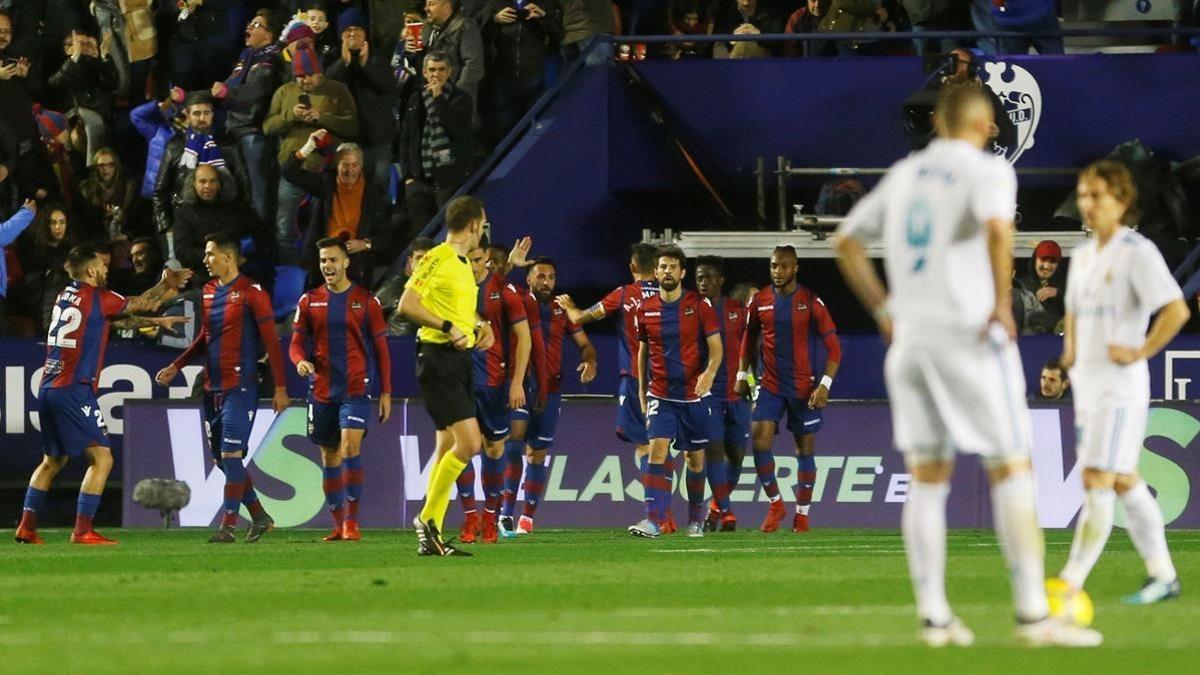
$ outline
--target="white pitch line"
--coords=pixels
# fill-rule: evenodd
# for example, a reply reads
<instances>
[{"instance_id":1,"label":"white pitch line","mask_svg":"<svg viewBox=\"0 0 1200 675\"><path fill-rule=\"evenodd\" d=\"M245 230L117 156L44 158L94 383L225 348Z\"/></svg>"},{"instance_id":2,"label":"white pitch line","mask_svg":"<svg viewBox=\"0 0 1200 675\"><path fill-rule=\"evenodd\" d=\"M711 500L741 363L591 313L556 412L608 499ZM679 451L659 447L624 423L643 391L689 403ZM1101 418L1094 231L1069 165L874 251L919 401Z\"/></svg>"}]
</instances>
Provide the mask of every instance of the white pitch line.
<instances>
[{"instance_id":1,"label":"white pitch line","mask_svg":"<svg viewBox=\"0 0 1200 675\"><path fill-rule=\"evenodd\" d=\"M730 548L707 548L650 549L656 553L686 554L705 553L759 553L777 551L826 551L852 553L865 552L885 552L904 553L903 545L858 545L836 546L812 545L794 545L787 546L740 547ZM955 547L982 548L998 548L1000 544L989 542L960 544ZM1047 542L1047 547L1069 546L1072 542Z\"/></svg>"}]
</instances>

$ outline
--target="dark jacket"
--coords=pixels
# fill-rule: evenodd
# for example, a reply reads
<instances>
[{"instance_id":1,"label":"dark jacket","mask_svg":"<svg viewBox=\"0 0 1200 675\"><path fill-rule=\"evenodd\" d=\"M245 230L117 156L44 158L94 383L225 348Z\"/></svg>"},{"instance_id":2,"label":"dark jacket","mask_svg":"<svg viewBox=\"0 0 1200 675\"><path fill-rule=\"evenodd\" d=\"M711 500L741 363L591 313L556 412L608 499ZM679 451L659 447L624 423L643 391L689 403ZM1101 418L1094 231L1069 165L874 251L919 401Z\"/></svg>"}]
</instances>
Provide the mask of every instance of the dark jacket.
<instances>
[{"instance_id":1,"label":"dark jacket","mask_svg":"<svg viewBox=\"0 0 1200 675\"><path fill-rule=\"evenodd\" d=\"M153 206L155 223L159 233L171 228L174 208L187 182L181 178L190 171L179 165L186 141L186 134L178 134L168 141L164 150L153 194ZM232 180L236 190L236 200L240 202L248 202L249 190L249 176L239 146L229 139L218 136L217 141L225 161L225 167L220 170L223 185Z\"/></svg>"},{"instance_id":2,"label":"dark jacket","mask_svg":"<svg viewBox=\"0 0 1200 675\"><path fill-rule=\"evenodd\" d=\"M319 282L320 277L315 246L316 242L327 236L327 225L331 217L334 199L337 192L336 169L332 164L329 169L319 174L304 169L302 160L293 155L282 167L282 174L289 181L315 196L319 200L318 207L310 209L310 220L305 232L302 250L307 269L315 282ZM389 203L386 195L375 188L369 171L364 167L364 187L358 228L356 238L372 240L372 250L352 255L348 275L354 280L369 286L372 282L371 275L374 269L375 257L384 247L380 245L386 237L389 220Z\"/></svg>"},{"instance_id":3,"label":"dark jacket","mask_svg":"<svg viewBox=\"0 0 1200 675\"><path fill-rule=\"evenodd\" d=\"M8 122L19 141L37 141L39 134L32 110L35 99L41 99L40 80L35 73L36 65L33 65L27 78L13 77L7 80L0 80L0 119ZM0 60L16 58L24 54L11 48L0 51Z\"/></svg>"},{"instance_id":4,"label":"dark jacket","mask_svg":"<svg viewBox=\"0 0 1200 675\"><path fill-rule=\"evenodd\" d=\"M457 87L448 89L434 101L440 119L448 137L453 161L447 165L435 168L435 176L423 177L421 157L421 141L426 115L423 92L419 91L412 94L403 112L400 145L400 156L405 180L411 179L432 178L439 188L452 188L462 184L470 175L476 150L476 144L472 122L473 112L473 102L470 96Z\"/></svg>"},{"instance_id":5,"label":"dark jacket","mask_svg":"<svg viewBox=\"0 0 1200 675\"><path fill-rule=\"evenodd\" d=\"M355 101L360 123L359 133L360 143L363 147L383 145L390 145L394 137L394 122L392 116L392 102L396 94L396 84L394 74L389 64L389 55L372 50L364 67L355 59L349 65L339 57L326 71L326 77L342 82L350 91Z\"/></svg>"},{"instance_id":6,"label":"dark jacket","mask_svg":"<svg viewBox=\"0 0 1200 675\"><path fill-rule=\"evenodd\" d=\"M69 59L65 60L59 69L49 80L49 86L63 90L69 99L75 106L93 110L107 120L111 120L114 104L113 92L118 86L119 77L117 69L112 57L101 59L84 55L76 61Z\"/></svg>"},{"instance_id":7,"label":"dark jacket","mask_svg":"<svg viewBox=\"0 0 1200 675\"><path fill-rule=\"evenodd\" d=\"M1028 262L1027 274L1019 279L1022 287L1030 293L1032 302L1027 302L1024 311L1023 332L1027 334L1034 333L1038 334L1053 333L1065 314L1066 276L1065 260L1060 259L1059 266L1049 280L1044 284L1036 272L1036 258L1032 255ZM1044 286L1049 286L1057 289L1058 294L1043 301L1036 300L1036 294Z\"/></svg>"},{"instance_id":8,"label":"dark jacket","mask_svg":"<svg viewBox=\"0 0 1200 675\"><path fill-rule=\"evenodd\" d=\"M478 94L478 87L484 76L485 71L483 42L479 27L472 19L456 12L447 22L444 27L438 27L427 21L421 31L421 40L425 47L425 53L436 50L446 52L451 60L452 80L457 87L464 90L474 100ZM419 58L415 63L422 63Z\"/></svg>"},{"instance_id":9,"label":"dark jacket","mask_svg":"<svg viewBox=\"0 0 1200 675\"><path fill-rule=\"evenodd\" d=\"M216 201L210 203L202 202L197 196L190 175L180 195L180 202L175 210L174 243L176 256L183 266L193 270L196 274L191 283L192 287L199 288L210 278L203 264L203 258L206 236L221 231L227 231L235 235L239 240L249 237L254 239L256 250L270 250L271 242L269 232L253 210L236 199L234 190L223 185Z\"/></svg>"},{"instance_id":10,"label":"dark jacket","mask_svg":"<svg viewBox=\"0 0 1200 675\"><path fill-rule=\"evenodd\" d=\"M283 82L283 67L278 47L273 44L256 50L249 48L243 50L230 75L225 81L228 91L221 103L227 112L225 125L227 132L235 138L255 134L262 134L262 125L269 109L272 97Z\"/></svg>"},{"instance_id":11,"label":"dark jacket","mask_svg":"<svg viewBox=\"0 0 1200 675\"><path fill-rule=\"evenodd\" d=\"M485 8L484 40L487 57L487 72L489 77L499 77L507 80L528 81L543 77L547 53L557 50L563 38L562 7L558 0L539 0L535 3L547 13L539 20L527 20L520 18L514 23L504 25L493 22L492 17L504 8L512 6L511 0L488 0Z\"/></svg>"}]
</instances>

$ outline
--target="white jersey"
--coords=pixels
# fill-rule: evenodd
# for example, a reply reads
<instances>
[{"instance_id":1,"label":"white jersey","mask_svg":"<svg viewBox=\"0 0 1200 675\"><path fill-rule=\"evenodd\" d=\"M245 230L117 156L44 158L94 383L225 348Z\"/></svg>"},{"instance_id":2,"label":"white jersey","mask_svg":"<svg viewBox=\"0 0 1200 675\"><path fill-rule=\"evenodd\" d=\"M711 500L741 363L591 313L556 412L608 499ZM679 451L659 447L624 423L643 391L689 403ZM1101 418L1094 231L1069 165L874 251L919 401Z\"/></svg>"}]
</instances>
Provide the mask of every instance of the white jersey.
<instances>
[{"instance_id":1,"label":"white jersey","mask_svg":"<svg viewBox=\"0 0 1200 675\"><path fill-rule=\"evenodd\" d=\"M1012 221L1016 207L1016 177L1011 165L960 140L936 139L926 148L894 164L880 184L856 205L840 228L840 233L864 241L883 240L889 291L888 307L898 335L952 333L982 331L994 309L995 290L988 253L984 223L995 218Z\"/></svg>"},{"instance_id":2,"label":"white jersey","mask_svg":"<svg viewBox=\"0 0 1200 675\"><path fill-rule=\"evenodd\" d=\"M1138 347L1144 342L1152 314L1171 302L1182 297L1182 291L1172 276L1156 246L1137 232L1121 227L1102 248L1094 237L1075 249L1068 272L1065 302L1066 311L1074 316L1075 369L1097 373L1116 372L1122 369L1108 358L1109 344ZM1147 364L1143 361L1126 367L1145 370Z\"/></svg>"}]
</instances>

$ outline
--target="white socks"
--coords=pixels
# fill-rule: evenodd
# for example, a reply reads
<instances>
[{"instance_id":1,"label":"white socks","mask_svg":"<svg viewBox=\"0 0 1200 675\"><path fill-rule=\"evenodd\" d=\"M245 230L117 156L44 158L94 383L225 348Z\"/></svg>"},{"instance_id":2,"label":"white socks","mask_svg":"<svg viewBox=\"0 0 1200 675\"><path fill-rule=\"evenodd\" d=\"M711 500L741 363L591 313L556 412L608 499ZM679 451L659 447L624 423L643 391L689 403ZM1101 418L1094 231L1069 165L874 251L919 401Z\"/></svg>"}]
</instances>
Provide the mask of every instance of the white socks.
<instances>
[{"instance_id":1,"label":"white socks","mask_svg":"<svg viewBox=\"0 0 1200 675\"><path fill-rule=\"evenodd\" d=\"M1048 614L1044 583L1044 545L1043 534L1038 524L1035 503L1035 486L1032 472L1020 472L1007 478L991 487L994 527L1011 573L1015 609L1018 619L1032 621L1039 620Z\"/></svg>"},{"instance_id":2,"label":"white socks","mask_svg":"<svg viewBox=\"0 0 1200 675\"><path fill-rule=\"evenodd\" d=\"M1080 515L1068 561L1060 575L1062 579L1075 588L1082 588L1088 575L1098 559L1111 533L1114 518L1115 494L1112 489L1105 488L1087 489L1082 511Z\"/></svg>"},{"instance_id":3,"label":"white socks","mask_svg":"<svg viewBox=\"0 0 1200 675\"><path fill-rule=\"evenodd\" d=\"M902 530L919 617L939 626L947 624L952 619L952 613L946 598L945 589L946 536L946 502L949 492L949 483L926 483L914 481L910 484L906 502L902 511Z\"/></svg>"},{"instance_id":4,"label":"white socks","mask_svg":"<svg viewBox=\"0 0 1200 675\"><path fill-rule=\"evenodd\" d=\"M1148 576L1164 582L1170 582L1176 579L1176 571L1172 563L1165 537L1165 527L1161 509L1143 481L1139 481L1137 485L1120 496L1126 511L1128 523L1128 534L1145 563Z\"/></svg>"}]
</instances>

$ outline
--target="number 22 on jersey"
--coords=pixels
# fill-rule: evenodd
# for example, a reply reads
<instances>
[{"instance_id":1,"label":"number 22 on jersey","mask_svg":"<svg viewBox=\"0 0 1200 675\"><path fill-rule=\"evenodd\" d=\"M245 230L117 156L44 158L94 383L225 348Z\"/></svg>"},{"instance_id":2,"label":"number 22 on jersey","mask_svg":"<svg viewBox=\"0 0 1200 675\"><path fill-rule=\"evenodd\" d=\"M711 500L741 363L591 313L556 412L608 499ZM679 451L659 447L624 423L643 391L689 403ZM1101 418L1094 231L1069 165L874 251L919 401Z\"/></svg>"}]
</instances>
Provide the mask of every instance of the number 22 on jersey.
<instances>
[{"instance_id":1,"label":"number 22 on jersey","mask_svg":"<svg viewBox=\"0 0 1200 675\"><path fill-rule=\"evenodd\" d=\"M53 308L47 340L48 346L66 349L75 349L77 341L72 335L80 326L82 322L82 313L78 308L71 306L64 308L55 304Z\"/></svg>"}]
</instances>

